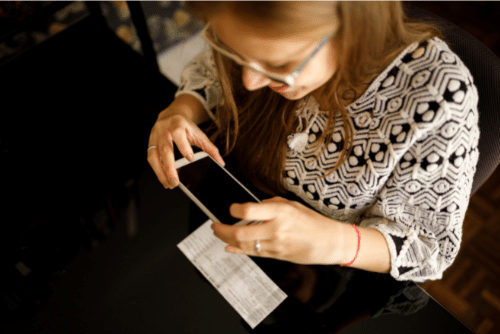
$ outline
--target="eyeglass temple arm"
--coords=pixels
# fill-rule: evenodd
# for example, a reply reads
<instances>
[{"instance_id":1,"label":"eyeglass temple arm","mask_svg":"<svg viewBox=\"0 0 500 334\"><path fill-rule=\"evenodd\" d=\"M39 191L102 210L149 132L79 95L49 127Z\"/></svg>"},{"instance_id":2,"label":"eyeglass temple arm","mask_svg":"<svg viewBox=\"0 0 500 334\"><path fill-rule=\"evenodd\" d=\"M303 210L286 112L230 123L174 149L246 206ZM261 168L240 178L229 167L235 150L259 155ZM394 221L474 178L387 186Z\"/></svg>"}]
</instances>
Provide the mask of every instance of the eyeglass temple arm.
<instances>
[{"instance_id":1,"label":"eyeglass temple arm","mask_svg":"<svg viewBox=\"0 0 500 334\"><path fill-rule=\"evenodd\" d=\"M333 36L334 35L333 33L323 38L312 53L298 65L296 69L291 73L286 77L292 77L294 80L298 75L299 73L305 66L316 54Z\"/></svg>"}]
</instances>

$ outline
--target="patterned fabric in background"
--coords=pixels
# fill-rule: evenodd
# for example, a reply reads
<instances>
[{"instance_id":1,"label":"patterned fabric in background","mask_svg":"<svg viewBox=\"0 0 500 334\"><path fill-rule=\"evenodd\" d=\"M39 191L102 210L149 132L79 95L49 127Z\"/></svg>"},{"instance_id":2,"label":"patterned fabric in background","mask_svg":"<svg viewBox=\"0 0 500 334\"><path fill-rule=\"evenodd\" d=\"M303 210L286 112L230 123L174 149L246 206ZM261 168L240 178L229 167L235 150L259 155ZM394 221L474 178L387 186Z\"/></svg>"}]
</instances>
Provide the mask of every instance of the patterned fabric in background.
<instances>
[{"instance_id":1,"label":"patterned fabric in background","mask_svg":"<svg viewBox=\"0 0 500 334\"><path fill-rule=\"evenodd\" d=\"M0 4L0 31L5 31L14 28L17 22L21 22L28 17L34 14L35 12L49 4L48 2L32 2L10 1L3 1Z\"/></svg>"},{"instance_id":2,"label":"patterned fabric in background","mask_svg":"<svg viewBox=\"0 0 500 334\"><path fill-rule=\"evenodd\" d=\"M149 31L157 55L179 42L191 36L203 27L202 23L198 20L194 18L183 8L185 1L140 1L146 18ZM133 24L130 18L130 13L126 1L113 1L109 2L101 2L101 6L109 26L115 31L118 36L136 50L140 52L140 42L138 38Z\"/></svg>"},{"instance_id":3,"label":"patterned fabric in background","mask_svg":"<svg viewBox=\"0 0 500 334\"><path fill-rule=\"evenodd\" d=\"M141 5L143 9L156 53L159 54L181 41L189 37L202 28L202 23L198 20L193 18L184 8L184 1L142 1ZM41 22L0 41L0 64L5 62L71 26L88 15L89 11L83 2L73 2ZM100 5L109 27L115 32L117 36L138 52L141 52L141 45L131 18L129 9L126 1L103 1ZM52 3L51 1L44 2L14 1L7 2L0 1L0 36L3 36L28 17Z\"/></svg>"}]
</instances>

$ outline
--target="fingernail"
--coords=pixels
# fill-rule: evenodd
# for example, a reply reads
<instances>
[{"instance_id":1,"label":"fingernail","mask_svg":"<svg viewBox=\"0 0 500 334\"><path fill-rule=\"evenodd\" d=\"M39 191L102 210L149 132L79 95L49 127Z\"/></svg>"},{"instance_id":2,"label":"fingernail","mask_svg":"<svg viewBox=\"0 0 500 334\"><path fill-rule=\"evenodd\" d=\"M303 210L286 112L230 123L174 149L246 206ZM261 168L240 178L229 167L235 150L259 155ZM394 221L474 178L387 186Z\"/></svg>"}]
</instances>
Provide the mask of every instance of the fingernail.
<instances>
[{"instance_id":1,"label":"fingernail","mask_svg":"<svg viewBox=\"0 0 500 334\"><path fill-rule=\"evenodd\" d=\"M187 158L189 158L187 159L191 162L194 161L194 154L193 153L189 153Z\"/></svg>"}]
</instances>

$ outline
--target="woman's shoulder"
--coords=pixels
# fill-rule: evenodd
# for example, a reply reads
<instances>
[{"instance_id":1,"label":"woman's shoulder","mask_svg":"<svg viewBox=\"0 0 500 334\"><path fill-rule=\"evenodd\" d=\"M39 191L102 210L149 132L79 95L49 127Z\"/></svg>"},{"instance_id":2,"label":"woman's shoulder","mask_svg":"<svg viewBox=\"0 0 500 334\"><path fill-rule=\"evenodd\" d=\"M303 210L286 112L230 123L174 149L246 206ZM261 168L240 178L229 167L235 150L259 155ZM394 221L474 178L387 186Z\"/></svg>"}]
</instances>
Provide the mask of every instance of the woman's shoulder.
<instances>
[{"instance_id":1,"label":"woman's shoulder","mask_svg":"<svg viewBox=\"0 0 500 334\"><path fill-rule=\"evenodd\" d=\"M478 96L472 75L469 70L456 53L451 49L447 43L438 37L435 37L419 43L414 43L414 46L401 56L397 68L402 71L407 75L407 81L404 88L407 93L407 97L408 103L415 102L424 102L425 100L439 104L441 110L449 114L453 108L453 113L466 112L477 107ZM448 120L450 115L445 115Z\"/></svg>"},{"instance_id":2,"label":"woman's shoulder","mask_svg":"<svg viewBox=\"0 0 500 334\"><path fill-rule=\"evenodd\" d=\"M361 97L347 107L356 128L360 128L367 124L367 119L372 121L374 128L379 124L390 127L394 124L408 123L419 136L433 132L451 122L466 122L471 129L478 121L478 93L471 74L456 53L442 40L438 38L432 38L424 41L413 43L397 56L391 64L374 81Z\"/></svg>"},{"instance_id":3,"label":"woman's shoulder","mask_svg":"<svg viewBox=\"0 0 500 334\"><path fill-rule=\"evenodd\" d=\"M392 62L370 85L361 98L349 106L353 113L367 105L384 105L386 109L395 111L405 104L410 104L428 102L435 102L443 106L447 103L461 104L465 98L477 103L477 91L474 85L472 75L456 53L441 39L435 37L430 39L413 43L398 55Z\"/></svg>"},{"instance_id":4,"label":"woman's shoulder","mask_svg":"<svg viewBox=\"0 0 500 334\"><path fill-rule=\"evenodd\" d=\"M461 74L465 77L471 76L469 71L458 55L451 49L447 43L438 37L435 37L418 43L414 43L408 48L400 56L399 66L409 66L413 71L426 70L433 71L437 70L454 71Z\"/></svg>"},{"instance_id":5,"label":"woman's shoulder","mask_svg":"<svg viewBox=\"0 0 500 334\"><path fill-rule=\"evenodd\" d=\"M410 79L407 83L410 89L417 89L421 87L427 88L432 95L442 95L447 93L446 88L455 88L458 80L461 85L465 85L469 86L473 85L473 77L468 69L457 54L451 49L447 43L438 37L435 37L418 43L414 43L407 48L396 60L393 64L393 68L389 69L388 74L400 70L406 73Z\"/></svg>"},{"instance_id":6,"label":"woman's shoulder","mask_svg":"<svg viewBox=\"0 0 500 334\"><path fill-rule=\"evenodd\" d=\"M471 74L458 55L451 50L447 43L438 37L436 37L420 42L415 42L406 47L385 69L374 81L372 85L377 88L381 85L389 85L385 80L401 72L412 78L407 82L410 87L415 88L433 83L434 84L439 83L436 80L429 82L433 74L435 77L439 73L451 73L455 77L465 80L469 83L473 83L473 79Z\"/></svg>"}]
</instances>

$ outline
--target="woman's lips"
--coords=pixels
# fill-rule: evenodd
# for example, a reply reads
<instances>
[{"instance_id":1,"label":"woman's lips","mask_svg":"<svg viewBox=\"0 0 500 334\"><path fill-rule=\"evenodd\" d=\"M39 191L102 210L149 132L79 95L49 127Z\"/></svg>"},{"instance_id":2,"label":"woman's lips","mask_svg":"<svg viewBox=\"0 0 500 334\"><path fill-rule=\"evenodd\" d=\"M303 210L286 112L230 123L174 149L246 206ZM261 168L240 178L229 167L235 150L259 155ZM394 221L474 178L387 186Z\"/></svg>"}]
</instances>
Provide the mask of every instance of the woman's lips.
<instances>
[{"instance_id":1,"label":"woman's lips","mask_svg":"<svg viewBox=\"0 0 500 334\"><path fill-rule=\"evenodd\" d=\"M276 92L281 93L285 91L290 87L286 85L280 85L282 86L278 86L272 87L274 86L269 86L269 88Z\"/></svg>"}]
</instances>

